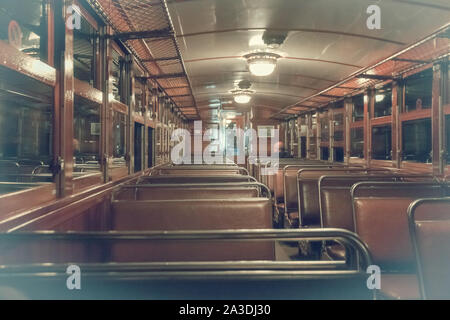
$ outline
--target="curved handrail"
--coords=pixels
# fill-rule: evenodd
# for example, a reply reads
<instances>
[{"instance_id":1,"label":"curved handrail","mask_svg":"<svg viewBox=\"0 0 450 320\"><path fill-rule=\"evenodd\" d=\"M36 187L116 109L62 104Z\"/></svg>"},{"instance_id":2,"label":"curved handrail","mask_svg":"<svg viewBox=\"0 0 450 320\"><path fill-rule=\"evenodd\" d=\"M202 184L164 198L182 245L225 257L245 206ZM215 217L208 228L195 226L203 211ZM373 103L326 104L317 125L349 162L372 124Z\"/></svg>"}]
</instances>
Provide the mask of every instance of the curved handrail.
<instances>
[{"instance_id":1,"label":"curved handrail","mask_svg":"<svg viewBox=\"0 0 450 320\"><path fill-rule=\"evenodd\" d=\"M224 183L200 183L178 184L147 184L127 185L120 187L123 188L163 188L190 188L213 187L239 187L256 186L261 188L265 190L267 198L271 199L271 194L269 188L265 185L261 183L257 182L226 182Z\"/></svg>"},{"instance_id":2,"label":"curved handrail","mask_svg":"<svg viewBox=\"0 0 450 320\"><path fill-rule=\"evenodd\" d=\"M168 241L173 240L192 241L211 240L234 241L259 241L278 240L289 241L312 240L318 241L341 240L347 252L355 252L355 255L348 255L354 260L343 270L335 267L343 265L335 261L319 262L292 261L286 263L274 261L227 261L223 262L211 261L199 262L195 261L179 262L166 262L130 264L116 263L93 263L79 264L87 275L91 272L98 277L117 278L130 274L146 279L154 277L200 278L227 279L231 277L242 278L254 277L259 278L283 278L288 277L309 278L313 277L324 278L362 274L372 263L370 253L366 245L355 233L342 229L310 229L302 230L243 229L239 230L174 231L120 232L115 231L99 232L67 232L63 233L51 231L0 233L0 242L32 240L34 242L40 240L93 241L116 241L120 240L133 241ZM67 264L43 264L6 265L0 267L0 276L10 276L14 274L32 274L38 277L43 271L47 277L49 269L65 273ZM111 272L101 273L106 270ZM142 272L143 268L147 272Z\"/></svg>"}]
</instances>

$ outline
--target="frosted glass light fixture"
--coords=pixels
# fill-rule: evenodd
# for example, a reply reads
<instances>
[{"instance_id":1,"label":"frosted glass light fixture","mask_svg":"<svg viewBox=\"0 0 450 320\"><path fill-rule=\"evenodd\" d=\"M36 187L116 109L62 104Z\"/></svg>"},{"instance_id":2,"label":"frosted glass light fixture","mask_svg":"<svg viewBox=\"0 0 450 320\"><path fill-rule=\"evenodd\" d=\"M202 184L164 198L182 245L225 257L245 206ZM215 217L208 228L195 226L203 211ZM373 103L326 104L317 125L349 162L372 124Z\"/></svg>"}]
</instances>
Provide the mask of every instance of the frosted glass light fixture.
<instances>
[{"instance_id":1,"label":"frosted glass light fixture","mask_svg":"<svg viewBox=\"0 0 450 320\"><path fill-rule=\"evenodd\" d=\"M239 90L233 90L232 93L234 97L234 101L239 104L244 104L249 103L252 97L252 95L253 91L249 90L243 90L237 89Z\"/></svg>"},{"instance_id":2,"label":"frosted glass light fixture","mask_svg":"<svg viewBox=\"0 0 450 320\"><path fill-rule=\"evenodd\" d=\"M255 53L251 53L243 57L247 59L248 66L249 64L249 69L252 75L261 77L263 76L267 76L273 73L276 67L277 61L280 56L276 54L272 53L264 52L259 52Z\"/></svg>"}]
</instances>

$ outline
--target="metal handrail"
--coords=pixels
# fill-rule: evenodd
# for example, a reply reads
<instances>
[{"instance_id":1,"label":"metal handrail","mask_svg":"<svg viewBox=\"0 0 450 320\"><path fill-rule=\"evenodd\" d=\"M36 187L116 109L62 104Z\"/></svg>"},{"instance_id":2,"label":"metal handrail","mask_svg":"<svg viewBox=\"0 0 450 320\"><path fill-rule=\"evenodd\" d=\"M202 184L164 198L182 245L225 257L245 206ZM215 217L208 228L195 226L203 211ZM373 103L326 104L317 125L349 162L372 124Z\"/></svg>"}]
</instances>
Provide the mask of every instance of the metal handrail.
<instances>
[{"instance_id":1,"label":"metal handrail","mask_svg":"<svg viewBox=\"0 0 450 320\"><path fill-rule=\"evenodd\" d=\"M271 199L271 193L268 187L262 183L256 182L236 182L238 183L230 182L224 183L202 183L180 184L147 184L125 185L120 188L123 188L164 188L187 188L218 187L232 188L237 187L249 187L254 186L259 187L265 190L267 198Z\"/></svg>"},{"instance_id":2,"label":"metal handrail","mask_svg":"<svg viewBox=\"0 0 450 320\"><path fill-rule=\"evenodd\" d=\"M346 249L348 258L346 265L335 261L315 261L311 262L301 261L280 262L274 261L228 261L220 262L216 261L200 262L195 261L179 262L119 263L80 263L79 265L84 271L84 275L108 278L137 277L146 279L151 278L199 278L206 279L255 278L259 279L264 278L276 279L283 278L331 278L361 275L372 262L368 248L355 233L341 229L276 230L268 229L244 229L238 230L180 231L118 232L114 231L102 232L69 232L61 233L53 231L41 231L21 233L0 233L0 239L1 243L29 240L34 242L39 240L90 241L115 241L119 240L138 241L156 240L160 241L179 240L188 241L211 240L234 241L260 241L277 240L290 241L309 240L322 241L339 239ZM49 272L54 271L54 275L65 274L65 268L59 268L68 264L49 264L41 263L37 264L7 265L0 267L0 277L7 277L14 275L50 276Z\"/></svg>"}]
</instances>

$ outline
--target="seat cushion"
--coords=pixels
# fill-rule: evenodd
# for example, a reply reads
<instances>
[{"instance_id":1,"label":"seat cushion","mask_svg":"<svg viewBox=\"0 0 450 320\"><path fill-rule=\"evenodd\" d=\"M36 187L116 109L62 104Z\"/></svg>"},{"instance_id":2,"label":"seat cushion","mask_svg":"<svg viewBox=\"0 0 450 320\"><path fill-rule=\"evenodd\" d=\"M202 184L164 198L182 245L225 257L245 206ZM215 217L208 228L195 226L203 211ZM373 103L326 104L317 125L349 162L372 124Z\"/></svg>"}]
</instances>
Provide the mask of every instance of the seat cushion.
<instances>
[{"instance_id":1,"label":"seat cushion","mask_svg":"<svg viewBox=\"0 0 450 320\"><path fill-rule=\"evenodd\" d=\"M380 297L385 299L408 300L415 300L420 299L418 280L416 274L407 274L404 273L400 274L381 274L381 287L379 291Z\"/></svg>"}]
</instances>

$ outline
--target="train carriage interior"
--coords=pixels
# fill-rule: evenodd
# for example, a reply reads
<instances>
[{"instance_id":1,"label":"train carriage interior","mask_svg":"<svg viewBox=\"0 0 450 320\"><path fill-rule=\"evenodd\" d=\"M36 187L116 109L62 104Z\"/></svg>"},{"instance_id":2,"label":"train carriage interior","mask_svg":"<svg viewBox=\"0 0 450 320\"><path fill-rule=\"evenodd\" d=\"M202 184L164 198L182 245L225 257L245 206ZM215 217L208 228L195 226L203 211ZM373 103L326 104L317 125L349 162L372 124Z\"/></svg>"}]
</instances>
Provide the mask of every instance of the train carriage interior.
<instances>
[{"instance_id":1,"label":"train carriage interior","mask_svg":"<svg viewBox=\"0 0 450 320\"><path fill-rule=\"evenodd\" d=\"M212 300L233 299L272 300L401 300L450 299L450 2L442 0L81 0L1 0L0 5L0 299L103 299Z\"/></svg>"}]
</instances>

